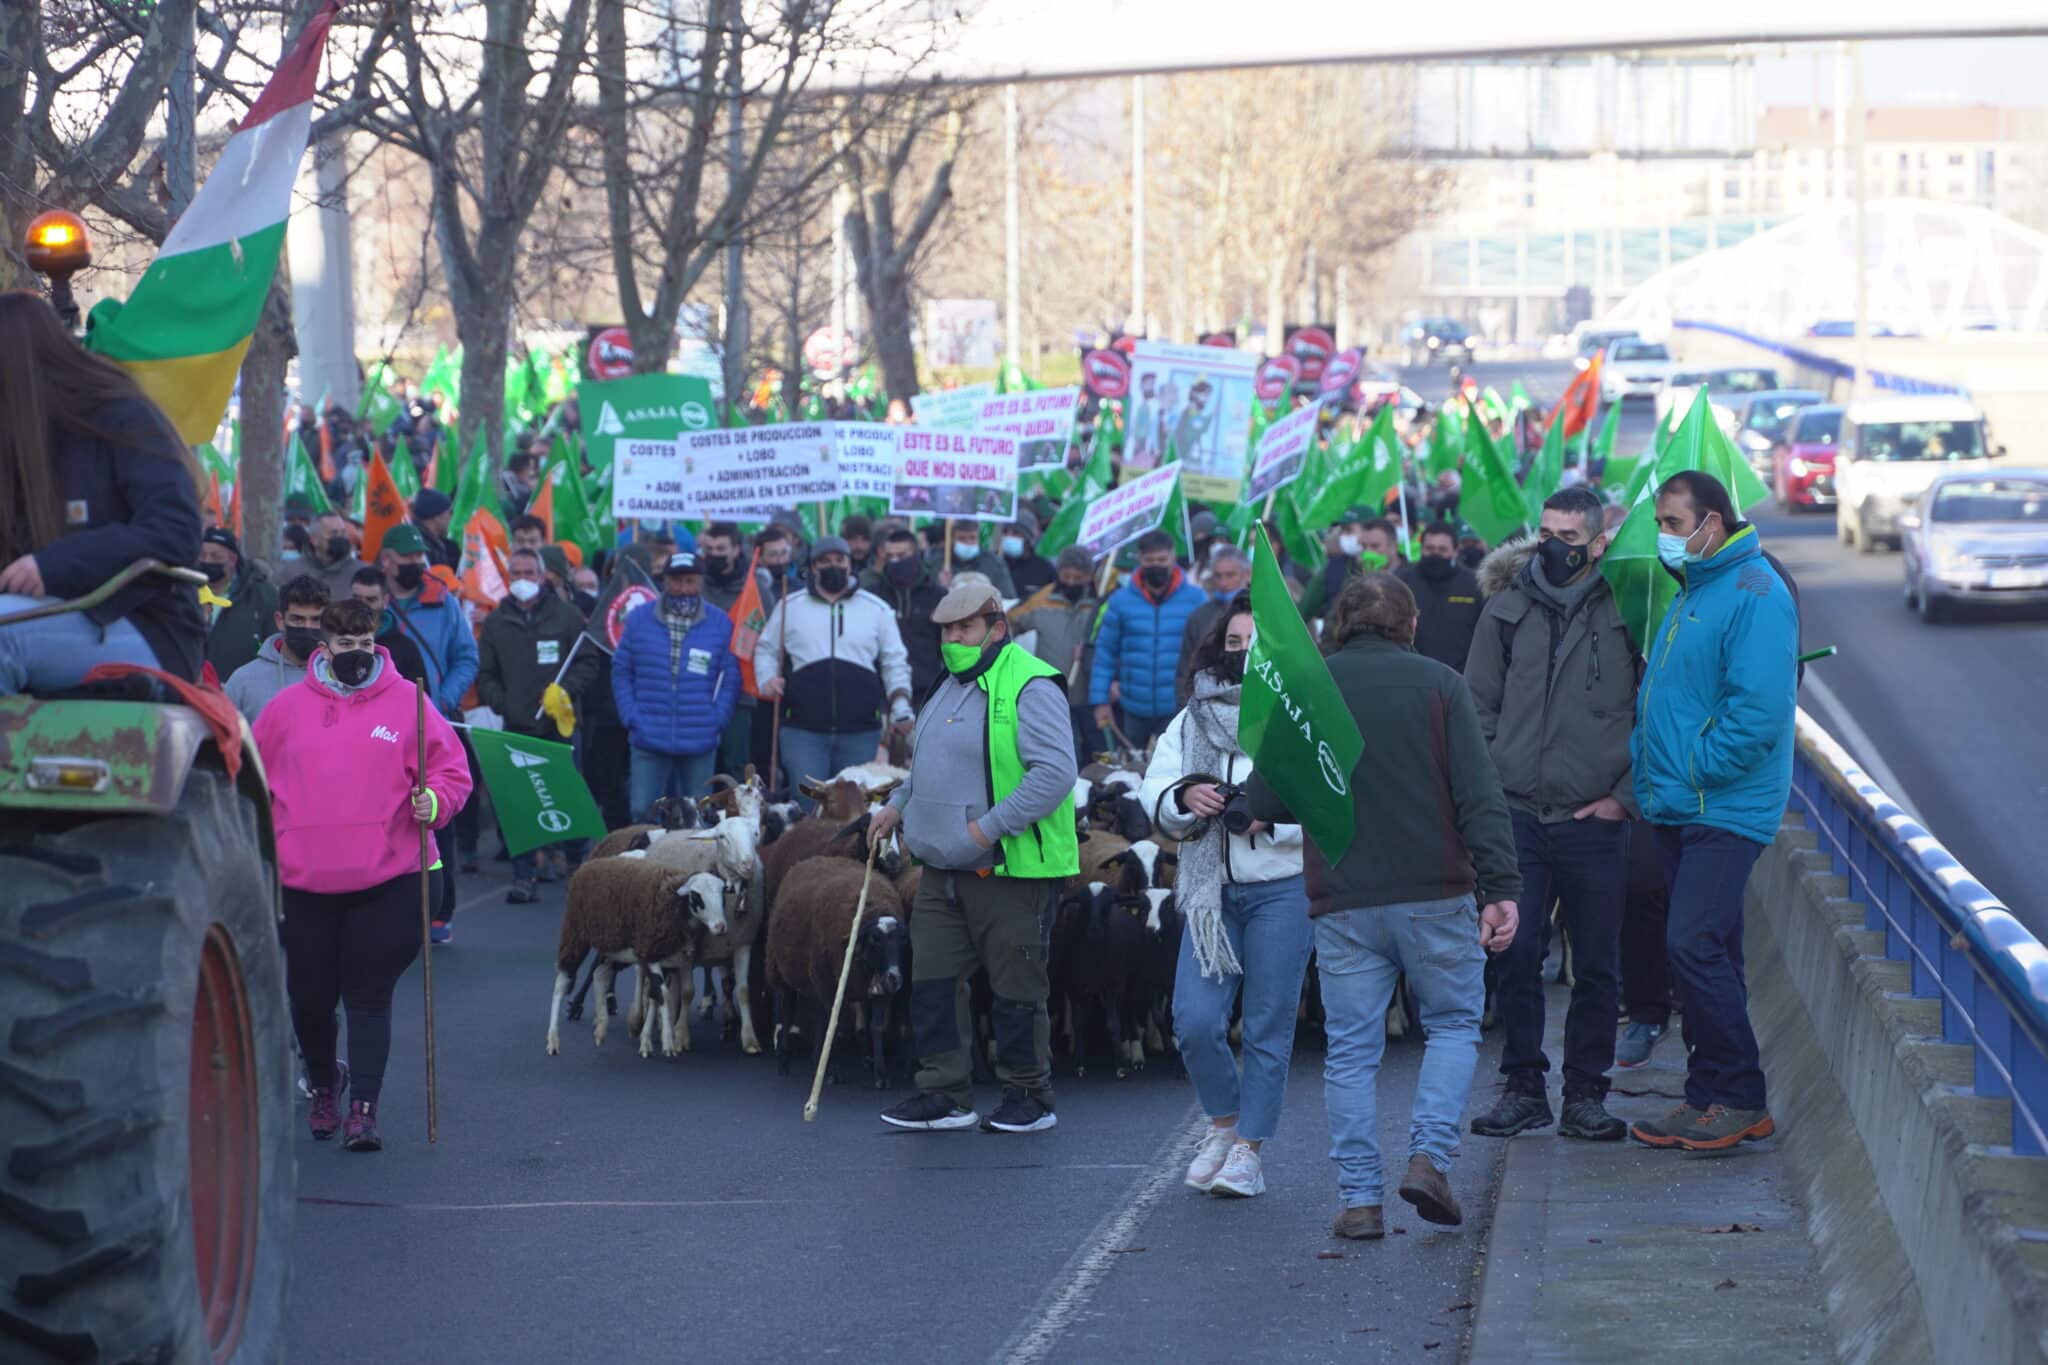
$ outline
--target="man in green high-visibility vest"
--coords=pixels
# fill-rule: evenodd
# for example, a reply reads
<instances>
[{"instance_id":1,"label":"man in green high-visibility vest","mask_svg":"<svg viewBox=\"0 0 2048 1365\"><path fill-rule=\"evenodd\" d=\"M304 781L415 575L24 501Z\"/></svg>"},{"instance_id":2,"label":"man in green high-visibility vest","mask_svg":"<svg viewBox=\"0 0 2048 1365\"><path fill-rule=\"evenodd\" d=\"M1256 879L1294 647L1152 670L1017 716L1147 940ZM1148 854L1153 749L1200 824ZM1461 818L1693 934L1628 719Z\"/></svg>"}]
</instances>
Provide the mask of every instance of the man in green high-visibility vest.
<instances>
[{"instance_id":1,"label":"man in green high-visibility vest","mask_svg":"<svg viewBox=\"0 0 2048 1365\"><path fill-rule=\"evenodd\" d=\"M911 1023L919 1058L918 1093L881 1115L892 1126L921 1130L959 1129L980 1123L984 1131L1035 1132L1055 1126L1051 1081L1048 964L1050 931L1061 883L1079 871L1073 790L1077 773L1064 676L1060 670L1011 645L1000 598L993 588L980 584L953 588L933 610L946 671L916 719L910 775L872 822L871 838L881 840L901 823L905 844L925 867L910 919L913 960ZM974 1110L967 1035L958 1005L960 980L979 967L989 972L1001 1104L983 1121Z\"/></svg>"}]
</instances>

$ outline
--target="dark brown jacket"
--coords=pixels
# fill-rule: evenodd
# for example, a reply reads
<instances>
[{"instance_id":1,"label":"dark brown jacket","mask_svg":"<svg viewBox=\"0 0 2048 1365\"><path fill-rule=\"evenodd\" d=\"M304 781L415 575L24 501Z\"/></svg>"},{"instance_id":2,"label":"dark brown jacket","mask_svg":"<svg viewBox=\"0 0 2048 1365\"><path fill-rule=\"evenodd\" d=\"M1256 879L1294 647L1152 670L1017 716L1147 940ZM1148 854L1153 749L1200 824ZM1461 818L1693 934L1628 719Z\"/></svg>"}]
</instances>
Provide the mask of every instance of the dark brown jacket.
<instances>
[{"instance_id":1,"label":"dark brown jacket","mask_svg":"<svg viewBox=\"0 0 2048 1365\"><path fill-rule=\"evenodd\" d=\"M1356 834L1340 861L1330 867L1310 840L1305 843L1304 872L1312 917L1333 911L1448 899L1474 893L1481 904L1519 899L1521 886L1509 811L1468 689L1459 674L1402 646L1375 636L1354 637L1326 661L1364 739L1360 759L1350 776ZM1270 823L1296 823L1296 817L1255 771L1250 787L1251 813Z\"/></svg>"}]
</instances>

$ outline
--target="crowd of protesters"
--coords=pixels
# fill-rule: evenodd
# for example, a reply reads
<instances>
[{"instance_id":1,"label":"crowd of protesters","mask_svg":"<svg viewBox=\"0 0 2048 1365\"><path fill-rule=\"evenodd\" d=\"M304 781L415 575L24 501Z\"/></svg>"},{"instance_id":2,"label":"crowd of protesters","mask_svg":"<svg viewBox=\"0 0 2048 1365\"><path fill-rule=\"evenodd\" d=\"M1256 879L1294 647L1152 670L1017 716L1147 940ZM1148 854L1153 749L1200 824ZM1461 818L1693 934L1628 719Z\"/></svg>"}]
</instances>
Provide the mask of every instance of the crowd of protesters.
<instances>
[{"instance_id":1,"label":"crowd of protesters","mask_svg":"<svg viewBox=\"0 0 2048 1365\"><path fill-rule=\"evenodd\" d=\"M166 429L116 370L74 360L69 340L5 295L0 316L66 454L8 439L13 486L90 508L123 530L84 563L74 531L35 514L1 523L0 605L75 592L144 551L204 569L202 607L169 585L117 597L98 623L109 651L193 679L207 669L251 723L276 789L293 1011L314 1097L314 1135L372 1151L392 987L418 945L397 931L420 825L437 836L434 942L451 943L458 884L484 857L481 781L461 729L483 715L516 734L572 739L583 774L613 825L751 764L782 790L894 754L912 769L888 816L937 871L918 955L931 1043L917 1097L884 1116L904 1128L972 1122L964 1061L946 1043L955 979L1004 942L1039 964L997 983L1006 1095L995 1129L1036 1132L1054 1121L1044 1042L1044 879L1071 875L1070 774L1105 750L1145 766L1142 799L1159 830L1180 841L1184 934L1174 1026L1211 1129L1186 1177L1195 1188L1246 1197L1264 1190L1260 1149L1278 1121L1301 972L1313 949L1327 1023L1326 1093L1343 1204L1335 1234L1368 1239L1384 1232L1375 1080L1397 978L1405 977L1427 1037L1399 1194L1435 1223L1462 1220L1448 1183L1474 1067L1491 953L1504 1039L1501 1094L1469 1131L1504 1138L1552 1122L1540 973L1557 911L1576 973L1561 1049L1563 1135L1693 1150L1723 1149L1773 1132L1741 973L1741 887L1785 806L1798 629L1791 582L1713 478L1688 470L1656 490L1660 556L1679 583L1687 630L1634 640L1598 567L1614 525L1601 496L1569 485L1546 500L1536 533L1489 548L1457 523L1454 485L1403 488L1398 518L1357 507L1330 525L1322 564L1281 567L1363 737L1350 850L1329 864L1237 742L1237 721L1253 621L1247 559L1207 515L1139 537L1122 569L1074 547L1039 553L1045 502L997 528L848 516L827 528L791 512L749 532L734 524L630 527L618 550L589 564L525 509L536 489L534 449L515 449L498 490L510 522L502 601L480 604L462 592L446 496L427 488L367 561L348 517L292 500L281 545L257 551L201 517ZM1666 1118L1626 1125L1604 1109L1611 1069L1645 1063L1676 1001L1688 1036L1686 1099ZM74 682L91 653L66 625L0 629L0 693ZM964 831L934 827L930 793L973 753L985 755L992 791ZM584 647L603 588L628 562L653 591L606 649ZM567 843L511 857L513 903L570 872L585 850ZM438 439L432 402L415 399L384 440L424 461ZM347 432L335 495L360 474L361 432ZM347 1010L352 1070L335 1056L335 1008ZM734 619L745 603L761 612L748 644ZM1241 1008L1243 1062L1231 1058L1227 1031ZM948 735L946 724L986 706L975 728ZM421 730L408 682L428 698Z\"/></svg>"}]
</instances>

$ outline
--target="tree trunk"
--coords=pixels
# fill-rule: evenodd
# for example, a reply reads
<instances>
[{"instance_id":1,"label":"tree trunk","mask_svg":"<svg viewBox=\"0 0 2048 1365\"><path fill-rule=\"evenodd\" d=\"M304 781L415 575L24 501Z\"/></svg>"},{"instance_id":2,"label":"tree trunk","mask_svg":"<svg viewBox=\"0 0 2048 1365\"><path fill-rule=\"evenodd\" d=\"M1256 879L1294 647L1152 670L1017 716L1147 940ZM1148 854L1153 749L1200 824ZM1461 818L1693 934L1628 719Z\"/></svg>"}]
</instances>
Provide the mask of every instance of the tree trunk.
<instances>
[{"instance_id":1,"label":"tree trunk","mask_svg":"<svg viewBox=\"0 0 2048 1365\"><path fill-rule=\"evenodd\" d=\"M874 287L869 287L869 272L864 264L860 272L864 300L867 304L875 349L889 397L907 401L920 392L912 333L912 313L909 280L900 272L884 271Z\"/></svg>"},{"instance_id":2,"label":"tree trunk","mask_svg":"<svg viewBox=\"0 0 2048 1365\"><path fill-rule=\"evenodd\" d=\"M283 438L287 365L296 353L291 311L288 272L281 261L241 370L241 434L238 476L243 523L242 538L244 553L276 565L281 546L285 448Z\"/></svg>"},{"instance_id":3,"label":"tree trunk","mask_svg":"<svg viewBox=\"0 0 2048 1365\"><path fill-rule=\"evenodd\" d=\"M508 434L505 429L504 396L505 369L509 347L510 317L502 307L486 305L480 308L456 308L457 331L463 348L459 434L462 458L466 460L476 445L478 431L483 431L494 472L502 471L508 451ZM511 289L511 280L505 280L505 289Z\"/></svg>"}]
</instances>

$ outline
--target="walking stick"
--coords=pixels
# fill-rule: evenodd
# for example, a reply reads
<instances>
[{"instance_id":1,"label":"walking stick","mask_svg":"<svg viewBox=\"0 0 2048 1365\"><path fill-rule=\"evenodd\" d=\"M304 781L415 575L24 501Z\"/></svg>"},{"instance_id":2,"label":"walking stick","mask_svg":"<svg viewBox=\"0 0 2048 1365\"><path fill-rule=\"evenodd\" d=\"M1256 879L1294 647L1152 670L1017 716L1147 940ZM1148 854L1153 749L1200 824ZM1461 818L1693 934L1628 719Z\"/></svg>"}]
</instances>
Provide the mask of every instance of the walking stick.
<instances>
[{"instance_id":1,"label":"walking stick","mask_svg":"<svg viewBox=\"0 0 2048 1365\"><path fill-rule=\"evenodd\" d=\"M420 841L420 896L425 1027L425 1059L428 1141L434 1145L438 1138L435 1040L431 957L431 880L429 845L432 836L429 824L423 822L418 824ZM426 764L426 695L423 683L416 680L416 726L418 749L417 783L415 794L423 790Z\"/></svg>"},{"instance_id":2,"label":"walking stick","mask_svg":"<svg viewBox=\"0 0 2048 1365\"><path fill-rule=\"evenodd\" d=\"M831 1010L822 1042L812 1088L802 1114L805 1122L814 1121L818 1111L821 1092L862 921L875 862L875 857L880 841L870 838L870 846L861 889L851 927Z\"/></svg>"}]
</instances>

